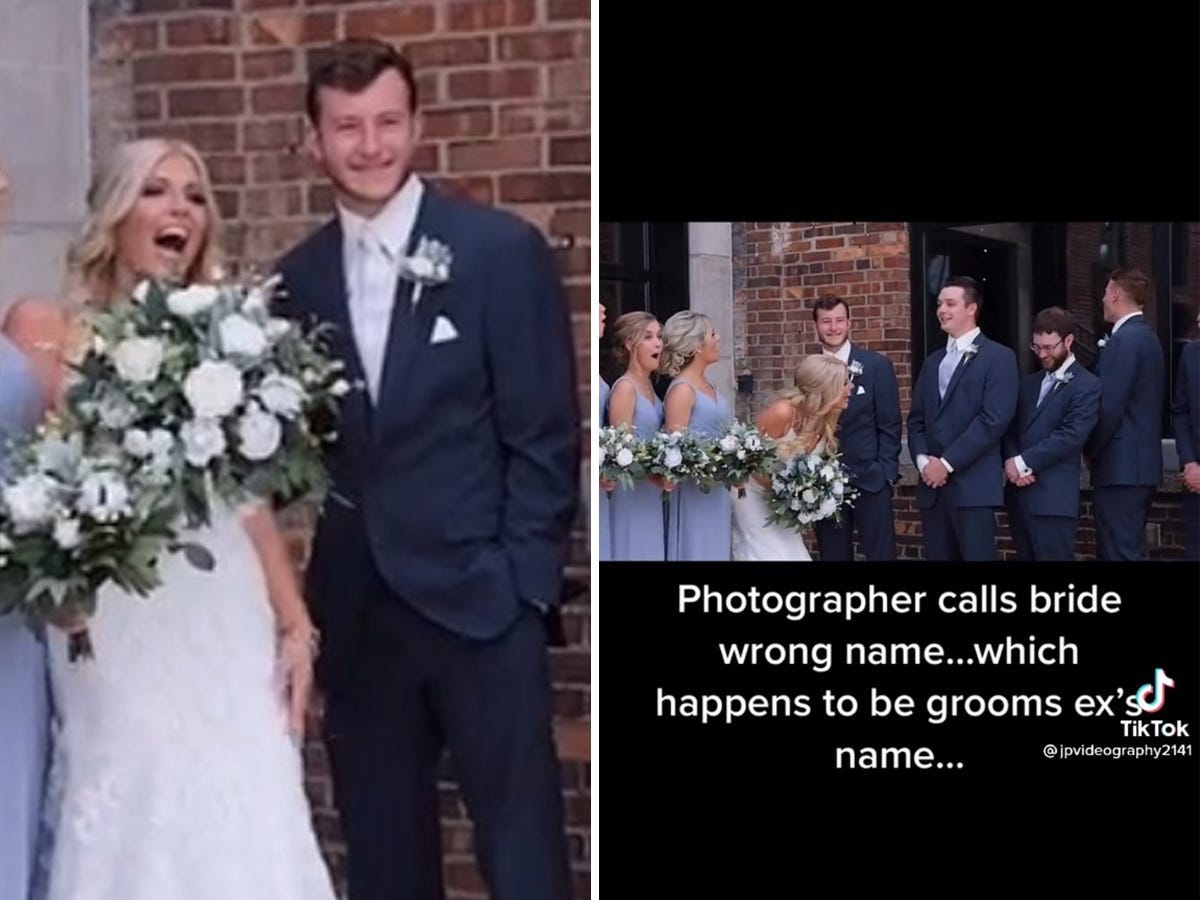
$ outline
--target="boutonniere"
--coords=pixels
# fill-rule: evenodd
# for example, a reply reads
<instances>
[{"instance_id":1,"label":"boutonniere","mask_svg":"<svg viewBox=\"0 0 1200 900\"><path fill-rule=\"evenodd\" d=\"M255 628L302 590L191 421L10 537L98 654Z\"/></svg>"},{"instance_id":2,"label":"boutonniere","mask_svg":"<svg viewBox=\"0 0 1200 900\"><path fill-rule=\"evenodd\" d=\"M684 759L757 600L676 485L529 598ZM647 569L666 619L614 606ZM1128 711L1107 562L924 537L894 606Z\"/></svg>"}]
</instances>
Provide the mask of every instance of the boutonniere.
<instances>
[{"instance_id":1,"label":"boutonniere","mask_svg":"<svg viewBox=\"0 0 1200 900\"><path fill-rule=\"evenodd\" d=\"M1055 390L1067 384L1074 377L1074 373L1069 371L1064 371L1060 369L1052 374L1052 377L1055 382L1054 388Z\"/></svg>"},{"instance_id":2,"label":"boutonniere","mask_svg":"<svg viewBox=\"0 0 1200 900\"><path fill-rule=\"evenodd\" d=\"M973 343L962 350L963 360L963 365L965 365L978 353L979 349L978 345Z\"/></svg>"},{"instance_id":3,"label":"boutonniere","mask_svg":"<svg viewBox=\"0 0 1200 900\"><path fill-rule=\"evenodd\" d=\"M411 302L413 309L417 305L423 287L427 285L436 286L448 282L450 278L450 268L453 256L448 246L440 241L422 236L413 255L402 258L400 266L400 277L415 282Z\"/></svg>"},{"instance_id":4,"label":"boutonniere","mask_svg":"<svg viewBox=\"0 0 1200 900\"><path fill-rule=\"evenodd\" d=\"M863 368L861 362L857 360L849 362L848 371L851 381L863 373Z\"/></svg>"},{"instance_id":5,"label":"boutonniere","mask_svg":"<svg viewBox=\"0 0 1200 900\"><path fill-rule=\"evenodd\" d=\"M1097 342L1097 348L1102 351L1107 344L1111 336L1111 333L1100 338Z\"/></svg>"}]
</instances>

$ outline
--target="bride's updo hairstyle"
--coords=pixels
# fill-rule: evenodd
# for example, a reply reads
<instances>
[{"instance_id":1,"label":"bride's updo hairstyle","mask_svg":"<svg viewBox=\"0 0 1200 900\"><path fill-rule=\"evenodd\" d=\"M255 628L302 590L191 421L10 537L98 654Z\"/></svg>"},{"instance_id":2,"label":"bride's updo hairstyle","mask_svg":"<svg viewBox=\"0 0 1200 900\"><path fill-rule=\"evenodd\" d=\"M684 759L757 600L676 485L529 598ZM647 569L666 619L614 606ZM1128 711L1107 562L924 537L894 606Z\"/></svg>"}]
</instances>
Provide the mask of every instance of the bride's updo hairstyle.
<instances>
[{"instance_id":1,"label":"bride's updo hairstyle","mask_svg":"<svg viewBox=\"0 0 1200 900\"><path fill-rule=\"evenodd\" d=\"M191 144L176 139L146 138L124 143L118 146L108 164L99 175L89 192L89 213L77 239L68 250L67 259L68 275L67 298L77 303L108 304L120 288L117 236L118 227L138 202L145 184L161 161L168 156L178 155L187 159L195 169L207 211L208 228L195 259L185 275L187 282L203 280L211 276L220 262L218 227L219 214L208 171L201 156Z\"/></svg>"},{"instance_id":2,"label":"bride's updo hairstyle","mask_svg":"<svg viewBox=\"0 0 1200 900\"><path fill-rule=\"evenodd\" d=\"M621 315L610 328L606 329L611 336L613 358L622 370L628 369L631 359L630 343L635 347L642 339L648 327L657 322L656 316L644 311L633 311Z\"/></svg>"},{"instance_id":3,"label":"bride's updo hairstyle","mask_svg":"<svg viewBox=\"0 0 1200 900\"><path fill-rule=\"evenodd\" d=\"M700 350L706 338L714 330L710 317L690 310L683 310L672 315L664 325L662 333L663 347L659 365L659 373L669 377L675 377L686 367Z\"/></svg>"},{"instance_id":4,"label":"bride's updo hairstyle","mask_svg":"<svg viewBox=\"0 0 1200 900\"><path fill-rule=\"evenodd\" d=\"M836 452L837 444L835 433L840 411L839 402L844 395L847 373L847 367L835 357L822 354L816 354L803 357L796 369L794 379L795 387L784 392L781 398L792 404L795 411L793 421L799 446L810 447L823 438L827 452Z\"/></svg>"}]
</instances>

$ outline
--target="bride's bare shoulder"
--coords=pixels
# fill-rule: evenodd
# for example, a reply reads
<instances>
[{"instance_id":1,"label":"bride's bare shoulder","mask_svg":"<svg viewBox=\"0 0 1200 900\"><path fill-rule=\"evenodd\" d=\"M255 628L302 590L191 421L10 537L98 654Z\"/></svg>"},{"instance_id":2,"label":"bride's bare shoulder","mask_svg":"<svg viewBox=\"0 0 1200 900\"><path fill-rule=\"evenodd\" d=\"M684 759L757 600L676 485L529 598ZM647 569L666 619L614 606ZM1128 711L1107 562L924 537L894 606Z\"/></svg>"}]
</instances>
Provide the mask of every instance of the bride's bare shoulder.
<instances>
[{"instance_id":1,"label":"bride's bare shoulder","mask_svg":"<svg viewBox=\"0 0 1200 900\"><path fill-rule=\"evenodd\" d=\"M784 398L776 401L764 409L757 419L757 427L764 433L773 438L783 437L791 427L795 411L793 405Z\"/></svg>"}]
</instances>

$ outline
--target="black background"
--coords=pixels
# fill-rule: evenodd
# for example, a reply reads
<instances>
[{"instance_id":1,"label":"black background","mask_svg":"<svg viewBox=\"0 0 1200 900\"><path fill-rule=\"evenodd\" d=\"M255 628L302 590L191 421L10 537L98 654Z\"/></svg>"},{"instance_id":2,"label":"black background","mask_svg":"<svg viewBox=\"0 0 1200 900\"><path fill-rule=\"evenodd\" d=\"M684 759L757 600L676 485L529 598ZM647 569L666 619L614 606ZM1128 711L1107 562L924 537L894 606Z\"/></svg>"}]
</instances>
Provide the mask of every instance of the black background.
<instances>
[{"instance_id":1,"label":"black background","mask_svg":"<svg viewBox=\"0 0 1200 900\"><path fill-rule=\"evenodd\" d=\"M1200 758L1197 754L1198 571L1194 563L951 564L601 564L598 620L602 620L599 774L605 883L665 897L703 890L706 896L866 896L863 891L912 891L915 896L971 896L986 888L1039 896L1094 888L1111 897L1119 882L1153 897L1200 895L1197 866ZM820 612L793 623L783 615L677 613L680 583L707 584L719 590L926 590L921 614L861 614L849 622ZM973 642L1025 641L1030 633L1047 642L1063 636L1079 646L1078 666L845 666L842 645L850 641L941 643L952 657L968 656ZM672 694L808 694L813 710L806 718L743 717L732 724L656 716L657 688ZM1132 721L1186 721L1188 738L1124 737L1125 694L1112 703L1114 715L1080 719L1073 708L1076 695L1137 691L1161 667L1175 682L1161 711ZM930 694L1059 694L1063 713L1056 717L1024 718L960 715L939 726L927 723L924 700ZM825 674L806 666L725 666L718 655L718 641L831 642L834 662ZM963 761L964 769L836 770L836 746L930 747L939 761ZM1120 613L1034 615L1027 612L1030 584L1053 591L1095 586L1123 597ZM985 584L1016 592L1018 613L949 615L936 610L941 591L980 591ZM1102 747L1190 744L1192 755L1158 758L1044 758L1045 744ZM911 718L870 716L871 686L893 698L904 692L915 700ZM859 711L852 718L825 717L824 690L856 695Z\"/></svg>"}]
</instances>

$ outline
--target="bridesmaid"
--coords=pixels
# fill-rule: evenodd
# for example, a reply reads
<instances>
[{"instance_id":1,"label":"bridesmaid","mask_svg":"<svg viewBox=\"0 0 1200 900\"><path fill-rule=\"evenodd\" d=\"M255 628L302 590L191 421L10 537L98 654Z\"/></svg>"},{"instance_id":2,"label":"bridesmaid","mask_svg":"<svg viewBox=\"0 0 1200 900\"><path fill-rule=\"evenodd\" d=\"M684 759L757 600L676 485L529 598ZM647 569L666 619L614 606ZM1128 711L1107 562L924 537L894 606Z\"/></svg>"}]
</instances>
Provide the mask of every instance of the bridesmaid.
<instances>
[{"instance_id":1,"label":"bridesmaid","mask_svg":"<svg viewBox=\"0 0 1200 900\"><path fill-rule=\"evenodd\" d=\"M49 699L44 645L16 616L0 616L0 743L5 761L0 767L0 895L0 900L27 900L32 888L38 845L49 734ZM39 311L27 303L17 309L0 311L0 402L0 478L7 474L8 443L28 434L38 422L51 392L39 382L33 353L24 353L8 333L21 342L37 340Z\"/></svg>"},{"instance_id":2,"label":"bridesmaid","mask_svg":"<svg viewBox=\"0 0 1200 900\"><path fill-rule=\"evenodd\" d=\"M705 369L720 358L720 338L708 317L687 309L670 317L664 327L660 372L674 378L665 395L665 430L669 432L687 429L704 438L717 438L731 422L730 405L704 376ZM666 559L670 561L729 561L731 557L731 494L719 485L706 494L693 482L684 482L676 488L668 512Z\"/></svg>"},{"instance_id":3,"label":"bridesmaid","mask_svg":"<svg viewBox=\"0 0 1200 900\"><path fill-rule=\"evenodd\" d=\"M650 376L657 370L663 347L660 324L652 314L638 311L624 314L614 322L614 357L626 366L626 372L614 382L609 396L606 421L608 425L629 424L639 438L648 439L661 429L664 406L651 387ZM662 482L656 478L638 482L631 490L619 486L610 498L611 534L611 560L663 561L665 557L664 522L664 505L661 499Z\"/></svg>"},{"instance_id":4,"label":"bridesmaid","mask_svg":"<svg viewBox=\"0 0 1200 900\"><path fill-rule=\"evenodd\" d=\"M598 501L599 561L611 560L611 517L608 491L615 489L614 485L601 478ZM602 427L605 423L605 413L611 389L601 376L599 380L599 422ZM602 302L599 306L599 324L600 336L602 339L605 333L606 309Z\"/></svg>"}]
</instances>

